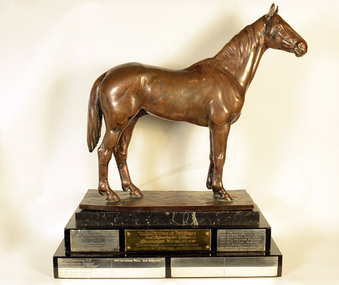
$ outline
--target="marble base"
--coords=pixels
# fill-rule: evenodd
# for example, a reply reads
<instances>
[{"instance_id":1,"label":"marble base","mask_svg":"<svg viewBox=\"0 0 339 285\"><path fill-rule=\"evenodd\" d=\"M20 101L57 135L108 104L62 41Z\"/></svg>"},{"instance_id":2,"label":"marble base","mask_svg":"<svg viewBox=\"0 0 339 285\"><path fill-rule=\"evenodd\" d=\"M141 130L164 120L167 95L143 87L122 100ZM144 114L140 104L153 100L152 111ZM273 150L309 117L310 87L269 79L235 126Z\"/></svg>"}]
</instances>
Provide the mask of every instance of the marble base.
<instances>
[{"instance_id":1,"label":"marble base","mask_svg":"<svg viewBox=\"0 0 339 285\"><path fill-rule=\"evenodd\" d=\"M221 202L214 198L211 191L144 191L144 197L139 199L130 198L128 193L118 193L122 199L119 203L114 203L106 201L105 197L99 195L96 190L88 190L85 196L79 206L79 210L75 214L75 219L77 227L102 227L123 228L127 227L132 228L188 228L207 227L216 228L234 226L238 226L242 227L259 225L259 211L249 194L244 190L234 190L229 191L234 200L230 203Z\"/></svg>"},{"instance_id":2,"label":"marble base","mask_svg":"<svg viewBox=\"0 0 339 285\"><path fill-rule=\"evenodd\" d=\"M64 240L53 258L55 278L143 278L184 277L238 277L281 276L282 256L271 237L271 228L259 209L245 190L230 191L235 201L228 204L214 199L210 191L145 191L145 196L140 199L129 198L128 193L119 194L122 199L119 203L107 202L105 197L99 196L96 190L89 190L64 229Z\"/></svg>"}]
</instances>

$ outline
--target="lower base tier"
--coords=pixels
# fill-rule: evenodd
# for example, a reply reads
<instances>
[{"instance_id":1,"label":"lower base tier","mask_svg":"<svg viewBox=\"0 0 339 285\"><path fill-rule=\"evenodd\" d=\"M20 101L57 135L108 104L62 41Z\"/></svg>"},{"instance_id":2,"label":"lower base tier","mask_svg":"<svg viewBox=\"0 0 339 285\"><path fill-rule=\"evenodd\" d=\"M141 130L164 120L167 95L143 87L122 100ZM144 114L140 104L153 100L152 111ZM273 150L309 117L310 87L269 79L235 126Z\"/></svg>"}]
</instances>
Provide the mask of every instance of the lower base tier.
<instances>
[{"instance_id":1,"label":"lower base tier","mask_svg":"<svg viewBox=\"0 0 339 285\"><path fill-rule=\"evenodd\" d=\"M205 278L216 277L279 277L282 273L282 255L273 240L270 252L232 253L213 255L195 255L191 254L179 255L154 255L130 256L126 255L122 256L94 255L90 254L86 255L66 255L63 241L53 257L54 271L54 278L61 278L122 278L194 278L201 277Z\"/></svg>"}]
</instances>

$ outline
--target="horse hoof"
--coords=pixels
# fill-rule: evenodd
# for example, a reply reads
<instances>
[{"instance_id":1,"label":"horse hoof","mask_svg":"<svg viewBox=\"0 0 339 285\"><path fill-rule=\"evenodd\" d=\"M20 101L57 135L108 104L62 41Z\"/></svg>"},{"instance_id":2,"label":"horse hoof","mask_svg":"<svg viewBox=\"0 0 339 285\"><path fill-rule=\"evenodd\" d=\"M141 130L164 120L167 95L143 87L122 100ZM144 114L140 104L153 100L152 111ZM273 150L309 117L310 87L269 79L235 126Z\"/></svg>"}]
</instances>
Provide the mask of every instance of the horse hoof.
<instances>
[{"instance_id":1,"label":"horse hoof","mask_svg":"<svg viewBox=\"0 0 339 285\"><path fill-rule=\"evenodd\" d=\"M218 197L218 200L221 202L232 202L233 200L232 196L228 193L226 191L226 193L221 195L221 196Z\"/></svg>"},{"instance_id":2,"label":"horse hoof","mask_svg":"<svg viewBox=\"0 0 339 285\"><path fill-rule=\"evenodd\" d=\"M233 200L232 196L225 190L223 189L218 191L216 190L213 191L214 198L215 198L222 202L231 202Z\"/></svg>"},{"instance_id":3,"label":"horse hoof","mask_svg":"<svg viewBox=\"0 0 339 285\"><path fill-rule=\"evenodd\" d=\"M136 190L130 192L130 197L133 198L141 198L143 197L143 193L138 189L134 189Z\"/></svg>"},{"instance_id":4,"label":"horse hoof","mask_svg":"<svg viewBox=\"0 0 339 285\"><path fill-rule=\"evenodd\" d=\"M115 193L113 192L111 193L107 193L107 199L105 200L112 202L116 202L120 201L120 197Z\"/></svg>"},{"instance_id":5,"label":"horse hoof","mask_svg":"<svg viewBox=\"0 0 339 285\"><path fill-rule=\"evenodd\" d=\"M213 191L213 194L214 198L218 199L224 195L223 191Z\"/></svg>"}]
</instances>

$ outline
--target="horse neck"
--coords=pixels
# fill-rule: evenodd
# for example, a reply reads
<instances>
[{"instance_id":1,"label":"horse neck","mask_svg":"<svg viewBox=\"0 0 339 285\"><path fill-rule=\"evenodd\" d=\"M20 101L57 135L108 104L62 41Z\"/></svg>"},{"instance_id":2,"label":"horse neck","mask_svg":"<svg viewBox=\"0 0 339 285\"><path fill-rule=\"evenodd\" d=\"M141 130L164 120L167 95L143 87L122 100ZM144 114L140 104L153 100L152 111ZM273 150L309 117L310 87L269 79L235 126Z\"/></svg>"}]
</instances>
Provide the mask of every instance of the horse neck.
<instances>
[{"instance_id":1,"label":"horse neck","mask_svg":"<svg viewBox=\"0 0 339 285\"><path fill-rule=\"evenodd\" d=\"M227 71L237 80L240 86L246 91L254 76L261 58L267 48L264 43L265 29L266 24L265 23L264 16L252 24L244 28L240 33L233 37L229 43L224 46L224 47L215 57L219 64L219 68Z\"/></svg>"}]
</instances>

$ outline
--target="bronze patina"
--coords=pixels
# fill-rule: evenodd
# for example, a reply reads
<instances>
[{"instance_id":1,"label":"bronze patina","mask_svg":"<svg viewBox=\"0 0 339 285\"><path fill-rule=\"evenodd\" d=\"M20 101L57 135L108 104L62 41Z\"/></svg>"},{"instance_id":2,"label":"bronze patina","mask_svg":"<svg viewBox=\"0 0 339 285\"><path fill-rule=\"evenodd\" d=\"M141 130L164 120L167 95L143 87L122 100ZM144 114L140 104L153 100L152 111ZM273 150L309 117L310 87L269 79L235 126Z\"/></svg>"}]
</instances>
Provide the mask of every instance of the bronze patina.
<instances>
[{"instance_id":1,"label":"bronze patina","mask_svg":"<svg viewBox=\"0 0 339 285\"><path fill-rule=\"evenodd\" d=\"M265 51L269 48L278 49L293 53L298 57L303 56L307 51L307 42L293 30L278 14L278 10L273 3L268 13L260 18L252 24L247 26L230 40L216 56L198 62L187 68L175 71L134 63L125 64L114 67L99 77L94 84L90 95L88 111L88 145L90 153L94 150L100 138L102 119L103 115L106 126L106 131L98 151L99 169L99 184L98 189L100 194L107 194L107 200L114 201L120 201L119 196L110 188L108 180L108 166L113 153L114 154L120 175L123 191L130 191L131 197L143 197L142 191L132 183L126 161L127 151L135 124L141 116L148 114L175 121L186 121L201 126L209 127L210 133L210 165L206 184L208 189L213 189L214 197L222 201L232 201L232 197L225 189L222 181L226 150L227 140L231 124L235 123L239 118L244 101L245 94L254 76L261 58Z\"/></svg>"}]
</instances>

